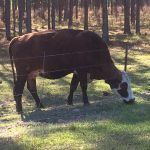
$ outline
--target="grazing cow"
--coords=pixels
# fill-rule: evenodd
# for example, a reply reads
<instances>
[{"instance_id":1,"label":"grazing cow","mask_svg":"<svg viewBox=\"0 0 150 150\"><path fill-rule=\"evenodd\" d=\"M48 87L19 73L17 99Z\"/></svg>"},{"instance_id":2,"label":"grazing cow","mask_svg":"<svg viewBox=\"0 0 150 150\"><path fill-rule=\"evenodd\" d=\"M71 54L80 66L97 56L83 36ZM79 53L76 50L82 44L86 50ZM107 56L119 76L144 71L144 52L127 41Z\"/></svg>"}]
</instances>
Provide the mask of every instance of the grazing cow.
<instances>
[{"instance_id":1,"label":"grazing cow","mask_svg":"<svg viewBox=\"0 0 150 150\"><path fill-rule=\"evenodd\" d=\"M116 89L126 103L133 102L134 98L130 85L130 81L126 72L122 72L116 68L112 60L107 46L105 42L96 34L90 31L75 30L69 29L62 29L64 30L52 31L53 32L48 31L42 32L25 34L25 35L14 38L10 43L9 50L10 58L13 72L14 82L14 98L16 102L16 111L21 114L22 110L22 95L25 84L27 81L27 87L30 92L35 100L37 107L43 107L37 94L36 83L36 76L39 75L45 78L50 79L57 79L65 76L73 72L73 76L70 87L70 92L68 98L68 104L73 104L73 94L77 87L79 82L81 87L83 95L83 100L84 104L89 104L88 99L87 92L87 77L90 77L90 79L103 80L110 85L111 89Z\"/></svg>"}]
</instances>

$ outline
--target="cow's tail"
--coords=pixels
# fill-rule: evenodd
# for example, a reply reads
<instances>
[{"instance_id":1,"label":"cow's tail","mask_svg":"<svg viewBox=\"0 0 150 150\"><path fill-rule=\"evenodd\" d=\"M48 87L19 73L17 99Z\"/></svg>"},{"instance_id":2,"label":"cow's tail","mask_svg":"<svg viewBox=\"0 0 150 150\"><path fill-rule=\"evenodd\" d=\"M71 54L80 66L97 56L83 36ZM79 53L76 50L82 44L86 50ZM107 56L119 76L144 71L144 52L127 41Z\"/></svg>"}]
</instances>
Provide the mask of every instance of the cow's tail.
<instances>
[{"instance_id":1,"label":"cow's tail","mask_svg":"<svg viewBox=\"0 0 150 150\"><path fill-rule=\"evenodd\" d=\"M9 51L10 61L12 69L13 75L14 83L16 83L16 78L14 66L13 57L12 48L14 44L17 40L17 38L14 38L10 43L9 47Z\"/></svg>"}]
</instances>

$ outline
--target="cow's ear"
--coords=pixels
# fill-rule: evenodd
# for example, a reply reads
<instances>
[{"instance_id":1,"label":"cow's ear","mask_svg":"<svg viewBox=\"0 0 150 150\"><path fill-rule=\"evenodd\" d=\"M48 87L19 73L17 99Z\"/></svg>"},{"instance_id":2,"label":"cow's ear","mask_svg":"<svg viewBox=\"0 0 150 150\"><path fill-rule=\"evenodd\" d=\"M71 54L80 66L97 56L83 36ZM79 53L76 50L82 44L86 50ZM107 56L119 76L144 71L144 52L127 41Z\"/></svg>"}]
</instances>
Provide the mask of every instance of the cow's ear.
<instances>
[{"instance_id":1,"label":"cow's ear","mask_svg":"<svg viewBox=\"0 0 150 150\"><path fill-rule=\"evenodd\" d=\"M117 80L105 80L106 83L109 84L111 89L118 88L119 87L119 83L121 83Z\"/></svg>"}]
</instances>

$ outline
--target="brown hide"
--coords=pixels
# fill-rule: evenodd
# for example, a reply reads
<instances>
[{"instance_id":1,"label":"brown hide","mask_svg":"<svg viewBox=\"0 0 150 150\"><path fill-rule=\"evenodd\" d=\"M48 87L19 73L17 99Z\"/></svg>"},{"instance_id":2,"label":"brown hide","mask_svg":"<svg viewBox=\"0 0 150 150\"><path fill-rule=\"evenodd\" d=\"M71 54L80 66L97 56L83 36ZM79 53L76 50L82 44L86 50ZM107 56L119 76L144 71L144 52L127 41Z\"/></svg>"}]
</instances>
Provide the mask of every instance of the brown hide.
<instances>
[{"instance_id":1,"label":"brown hide","mask_svg":"<svg viewBox=\"0 0 150 150\"><path fill-rule=\"evenodd\" d=\"M14 65L15 63L16 71L17 75L23 76L24 75L28 75L28 78L35 78L39 74L45 78L54 79L62 77L68 74L78 70L82 70L90 74L92 79L119 79L121 82L121 74L119 70L115 67L110 55L108 48L105 42L96 34L92 32L79 30L64 29L64 30L55 31L51 32L50 31L35 33L30 33L16 38L11 41L10 46L10 53L13 57Z\"/></svg>"}]
</instances>

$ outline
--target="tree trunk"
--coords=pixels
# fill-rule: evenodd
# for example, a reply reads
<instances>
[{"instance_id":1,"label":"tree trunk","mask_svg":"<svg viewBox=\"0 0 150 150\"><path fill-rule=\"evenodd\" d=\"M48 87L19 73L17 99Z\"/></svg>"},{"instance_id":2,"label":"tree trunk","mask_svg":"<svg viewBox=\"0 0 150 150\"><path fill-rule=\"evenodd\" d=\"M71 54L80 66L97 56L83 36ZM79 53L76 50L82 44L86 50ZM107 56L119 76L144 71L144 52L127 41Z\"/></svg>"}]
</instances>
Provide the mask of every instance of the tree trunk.
<instances>
[{"instance_id":1,"label":"tree trunk","mask_svg":"<svg viewBox=\"0 0 150 150\"><path fill-rule=\"evenodd\" d=\"M10 9L11 3L10 5L10 0L6 0L5 3L5 22L6 32L6 36L7 40L10 40L11 38L10 25Z\"/></svg>"},{"instance_id":2,"label":"tree trunk","mask_svg":"<svg viewBox=\"0 0 150 150\"><path fill-rule=\"evenodd\" d=\"M51 5L50 7L51 3L50 0L48 0L48 29L50 29L50 9Z\"/></svg>"},{"instance_id":3,"label":"tree trunk","mask_svg":"<svg viewBox=\"0 0 150 150\"><path fill-rule=\"evenodd\" d=\"M128 0L124 0L124 34L131 34L130 25L130 17L129 19L130 13L130 1Z\"/></svg>"},{"instance_id":4,"label":"tree trunk","mask_svg":"<svg viewBox=\"0 0 150 150\"><path fill-rule=\"evenodd\" d=\"M103 40L107 43L109 42L109 36L108 21L108 7L107 9L108 0L102 0L102 16L103 20L102 29L102 33L103 31L102 36Z\"/></svg>"},{"instance_id":5,"label":"tree trunk","mask_svg":"<svg viewBox=\"0 0 150 150\"><path fill-rule=\"evenodd\" d=\"M26 15L27 13L26 21L26 25L27 33L28 33L32 32L31 21L31 0L26 0Z\"/></svg>"},{"instance_id":6,"label":"tree trunk","mask_svg":"<svg viewBox=\"0 0 150 150\"><path fill-rule=\"evenodd\" d=\"M68 17L68 0L64 0L64 21L67 21Z\"/></svg>"},{"instance_id":7,"label":"tree trunk","mask_svg":"<svg viewBox=\"0 0 150 150\"><path fill-rule=\"evenodd\" d=\"M4 23L5 21L4 22L5 18L4 20L5 13L5 9L4 0L0 0L0 6L1 18L0 18Z\"/></svg>"},{"instance_id":8,"label":"tree trunk","mask_svg":"<svg viewBox=\"0 0 150 150\"><path fill-rule=\"evenodd\" d=\"M114 7L116 8L114 8L116 21L117 21L118 15L118 0L115 0L115 2Z\"/></svg>"},{"instance_id":9,"label":"tree trunk","mask_svg":"<svg viewBox=\"0 0 150 150\"><path fill-rule=\"evenodd\" d=\"M136 0L136 33L139 34L140 34L140 0Z\"/></svg>"},{"instance_id":10,"label":"tree trunk","mask_svg":"<svg viewBox=\"0 0 150 150\"><path fill-rule=\"evenodd\" d=\"M52 13L51 11L52 23L52 30L55 30L55 16L56 4L55 6L56 2L55 4L56 0L52 0L52 11L51 9Z\"/></svg>"},{"instance_id":11,"label":"tree trunk","mask_svg":"<svg viewBox=\"0 0 150 150\"><path fill-rule=\"evenodd\" d=\"M73 0L70 0L69 3L69 18L68 27L69 29L72 28L73 20Z\"/></svg>"},{"instance_id":12,"label":"tree trunk","mask_svg":"<svg viewBox=\"0 0 150 150\"><path fill-rule=\"evenodd\" d=\"M19 0L18 0L18 4L19 16L19 35L22 35L22 27L23 21L22 23L23 19L23 1Z\"/></svg>"},{"instance_id":13,"label":"tree trunk","mask_svg":"<svg viewBox=\"0 0 150 150\"><path fill-rule=\"evenodd\" d=\"M58 0L59 13L59 20L58 21L60 25L62 21L62 15L63 5L63 1L61 0L59 2Z\"/></svg>"},{"instance_id":14,"label":"tree trunk","mask_svg":"<svg viewBox=\"0 0 150 150\"><path fill-rule=\"evenodd\" d=\"M136 15L135 11L136 13L135 4L136 0L131 0L131 21L132 25L135 25L135 13Z\"/></svg>"},{"instance_id":15,"label":"tree trunk","mask_svg":"<svg viewBox=\"0 0 150 150\"><path fill-rule=\"evenodd\" d=\"M88 0L84 0L84 30L88 30Z\"/></svg>"},{"instance_id":16,"label":"tree trunk","mask_svg":"<svg viewBox=\"0 0 150 150\"><path fill-rule=\"evenodd\" d=\"M17 8L16 5L16 0L14 0L12 1L12 5L13 17L13 35L15 38L16 34L16 14L15 16L16 8Z\"/></svg>"},{"instance_id":17,"label":"tree trunk","mask_svg":"<svg viewBox=\"0 0 150 150\"><path fill-rule=\"evenodd\" d=\"M75 4L76 10L76 19L78 19L78 8L79 10L78 5L78 0L76 0L76 6Z\"/></svg>"}]
</instances>

